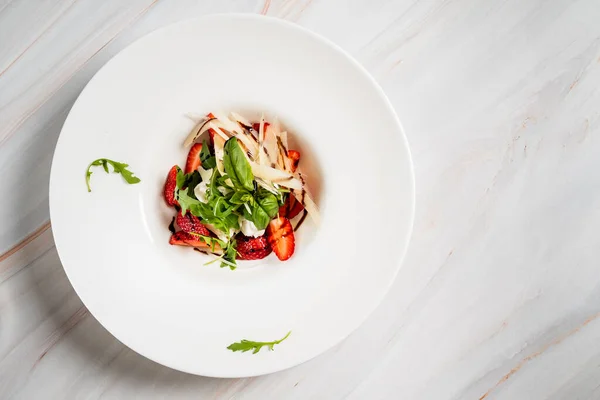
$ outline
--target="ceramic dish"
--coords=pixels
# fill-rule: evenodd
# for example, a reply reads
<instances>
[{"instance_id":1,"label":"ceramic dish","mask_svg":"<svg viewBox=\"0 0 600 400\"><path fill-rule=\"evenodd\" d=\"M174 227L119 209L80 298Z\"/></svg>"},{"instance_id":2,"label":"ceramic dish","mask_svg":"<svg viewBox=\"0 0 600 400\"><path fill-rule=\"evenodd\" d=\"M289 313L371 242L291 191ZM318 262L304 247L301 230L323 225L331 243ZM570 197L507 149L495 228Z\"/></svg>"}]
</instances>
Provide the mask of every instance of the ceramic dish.
<instances>
[{"instance_id":1,"label":"ceramic dish","mask_svg":"<svg viewBox=\"0 0 600 400\"><path fill-rule=\"evenodd\" d=\"M56 246L68 277L84 304L105 328L133 350L161 364L194 374L218 377L243 377L270 373L302 363L333 347L360 325L380 302L396 276L409 241L414 213L414 187L409 147L394 109L372 77L344 51L317 35L285 21L251 15L217 15L173 24L143 37L118 54L95 75L77 99L63 127L54 155L50 184L50 209ZM294 136L322 217L318 227L309 221L298 234L295 256L284 263L273 257L233 271L214 264L204 266L204 255L168 244L173 210L166 207L162 194L166 171L186 158L187 150L181 144L194 124L188 114L205 114L214 109L258 115L261 111L277 117ZM128 186L119 175L96 169L91 181L93 192L87 193L84 178L86 165L101 157L128 163L142 182ZM270 351L266 348L255 354L229 351L226 347L241 340L273 341L291 331L290 337Z\"/></svg>"}]
</instances>

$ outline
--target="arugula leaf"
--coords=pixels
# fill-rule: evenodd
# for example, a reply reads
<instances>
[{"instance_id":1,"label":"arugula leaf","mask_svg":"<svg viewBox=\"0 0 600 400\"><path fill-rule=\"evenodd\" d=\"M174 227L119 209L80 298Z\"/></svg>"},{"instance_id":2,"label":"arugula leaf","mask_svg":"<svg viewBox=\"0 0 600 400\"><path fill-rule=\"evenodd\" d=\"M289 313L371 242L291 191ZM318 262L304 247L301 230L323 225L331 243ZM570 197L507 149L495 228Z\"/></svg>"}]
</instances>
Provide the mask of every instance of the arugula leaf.
<instances>
[{"instance_id":1,"label":"arugula leaf","mask_svg":"<svg viewBox=\"0 0 600 400\"><path fill-rule=\"evenodd\" d=\"M243 190L245 191L238 191L233 194L229 200L230 203L233 204L241 205L245 203L249 202L253 200L252 194L247 191Z\"/></svg>"},{"instance_id":2,"label":"arugula leaf","mask_svg":"<svg viewBox=\"0 0 600 400\"><path fill-rule=\"evenodd\" d=\"M177 166L176 185L178 189L183 189L186 185L186 174L178 167Z\"/></svg>"},{"instance_id":3,"label":"arugula leaf","mask_svg":"<svg viewBox=\"0 0 600 400\"><path fill-rule=\"evenodd\" d=\"M212 237L203 235L193 232L187 232L191 235L195 236L199 238L209 245L211 247L211 251L215 252L215 245L217 244L222 248L220 249L224 249L227 247L227 243L224 241L215 237ZM213 261L209 262L212 263Z\"/></svg>"},{"instance_id":4,"label":"arugula leaf","mask_svg":"<svg viewBox=\"0 0 600 400\"><path fill-rule=\"evenodd\" d=\"M181 215L185 215L188 210L192 211L196 207L202 204L199 200L188 195L187 191L183 189L176 190L176 197L178 201L181 208ZM195 215L198 216L198 215L191 212Z\"/></svg>"},{"instance_id":5,"label":"arugula leaf","mask_svg":"<svg viewBox=\"0 0 600 400\"><path fill-rule=\"evenodd\" d=\"M237 243L235 239L232 238L229 242L224 252L223 260L220 266L222 268L228 265L232 271L236 268L236 257L237 253L236 248Z\"/></svg>"},{"instance_id":6,"label":"arugula leaf","mask_svg":"<svg viewBox=\"0 0 600 400\"><path fill-rule=\"evenodd\" d=\"M220 231L228 235L231 229L239 229L239 219L237 215L232 213L232 206L228 204L221 196L215 202L203 203L196 200L189 206L190 212L205 222L210 224ZM183 206L180 201L181 208L183 208ZM183 202L187 204L187 200Z\"/></svg>"},{"instance_id":7,"label":"arugula leaf","mask_svg":"<svg viewBox=\"0 0 600 400\"><path fill-rule=\"evenodd\" d=\"M235 270L237 266L236 262L236 258L237 252L235 248L237 244L235 239L233 237L229 242L219 241L220 245L223 250L223 254L220 256L204 264L204 265L208 265L216 262L221 261L220 267L223 268L228 266L231 270Z\"/></svg>"},{"instance_id":8,"label":"arugula leaf","mask_svg":"<svg viewBox=\"0 0 600 400\"><path fill-rule=\"evenodd\" d=\"M222 186L227 188L234 189L234 188L230 186L227 181L230 179L226 173L225 174L221 176L221 174L216 180L216 182L218 186Z\"/></svg>"},{"instance_id":9,"label":"arugula leaf","mask_svg":"<svg viewBox=\"0 0 600 400\"><path fill-rule=\"evenodd\" d=\"M208 143L204 140L200 154L200 158L202 167L207 170L210 169L214 169L216 166L216 160L215 156L211 154Z\"/></svg>"},{"instance_id":10,"label":"arugula leaf","mask_svg":"<svg viewBox=\"0 0 600 400\"><path fill-rule=\"evenodd\" d=\"M236 138L234 137L228 139L224 146L224 157L223 159L225 171L236 189L242 190L253 191L254 189L254 177L249 163L246 159L243 151L238 143Z\"/></svg>"},{"instance_id":11,"label":"arugula leaf","mask_svg":"<svg viewBox=\"0 0 600 400\"><path fill-rule=\"evenodd\" d=\"M102 166L106 173L109 173L108 164L109 164L113 167L114 173L120 173L124 179L128 184L135 184L141 181L138 177L134 176L133 172L127 169L128 164L119 162L104 158L100 158L90 163L87 169L86 176L86 183L88 192L91 192L90 182L90 178L92 174L91 169L92 166Z\"/></svg>"},{"instance_id":12,"label":"arugula leaf","mask_svg":"<svg viewBox=\"0 0 600 400\"><path fill-rule=\"evenodd\" d=\"M233 343L226 348L234 352L238 351L245 352L252 350L252 354L256 354L260 351L263 346L268 346L269 350L274 350L274 345L278 344L288 338L292 331L289 331L284 337L278 340L270 342L260 342L252 341L244 339L242 341Z\"/></svg>"},{"instance_id":13,"label":"arugula leaf","mask_svg":"<svg viewBox=\"0 0 600 400\"><path fill-rule=\"evenodd\" d=\"M280 206L286 203L286 196L290 196L292 195L289 189L288 188L280 187L279 186L278 191L279 195L277 196L279 203Z\"/></svg>"}]
</instances>

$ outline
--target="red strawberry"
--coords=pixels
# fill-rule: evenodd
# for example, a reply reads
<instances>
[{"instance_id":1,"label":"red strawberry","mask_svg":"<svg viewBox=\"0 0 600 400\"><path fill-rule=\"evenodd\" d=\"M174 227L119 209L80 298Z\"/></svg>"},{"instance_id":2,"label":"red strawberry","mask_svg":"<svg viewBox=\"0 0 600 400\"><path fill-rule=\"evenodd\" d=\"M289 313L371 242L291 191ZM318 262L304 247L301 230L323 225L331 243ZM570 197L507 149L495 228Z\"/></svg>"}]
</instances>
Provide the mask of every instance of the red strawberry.
<instances>
[{"instance_id":1,"label":"red strawberry","mask_svg":"<svg viewBox=\"0 0 600 400\"><path fill-rule=\"evenodd\" d=\"M191 232L199 234L205 236L210 236L210 232L200 221L197 217L193 215L188 211L185 215L181 215L181 211L177 213L176 222L182 231L187 232Z\"/></svg>"},{"instance_id":2,"label":"red strawberry","mask_svg":"<svg viewBox=\"0 0 600 400\"><path fill-rule=\"evenodd\" d=\"M253 129L257 132L259 132L260 127L260 123L258 122L252 124ZM270 124L269 122L265 122L264 125L264 129L266 130Z\"/></svg>"},{"instance_id":3,"label":"red strawberry","mask_svg":"<svg viewBox=\"0 0 600 400\"><path fill-rule=\"evenodd\" d=\"M236 249L238 253L237 259L246 260L256 260L264 258L270 254L272 250L266 237L265 236L255 237L249 237L242 235L238 235L236 238Z\"/></svg>"},{"instance_id":4,"label":"red strawberry","mask_svg":"<svg viewBox=\"0 0 600 400\"><path fill-rule=\"evenodd\" d=\"M198 237L183 231L179 231L171 235L169 242L172 246L173 245L187 246L204 249L208 249L211 247L207 243ZM216 246L215 251L217 247L218 249L218 245L214 245Z\"/></svg>"},{"instance_id":5,"label":"red strawberry","mask_svg":"<svg viewBox=\"0 0 600 400\"><path fill-rule=\"evenodd\" d=\"M213 149L214 149L214 135L217 133L212 129L213 128L209 129L209 140L210 148ZM208 113L207 116L208 119L212 119L216 118L212 113Z\"/></svg>"},{"instance_id":6,"label":"red strawberry","mask_svg":"<svg viewBox=\"0 0 600 400\"><path fill-rule=\"evenodd\" d=\"M288 152L288 156L290 159L292 164L291 166L292 172L295 172L298 166L300 159L300 154L298 151L294 150L289 150Z\"/></svg>"},{"instance_id":7,"label":"red strawberry","mask_svg":"<svg viewBox=\"0 0 600 400\"><path fill-rule=\"evenodd\" d=\"M295 240L292 226L289 220L283 217L279 217L272 220L266 230L267 237L269 244L277 256L282 262L288 259L293 255L295 247Z\"/></svg>"},{"instance_id":8,"label":"red strawberry","mask_svg":"<svg viewBox=\"0 0 600 400\"><path fill-rule=\"evenodd\" d=\"M171 245L175 245L188 246L188 245L185 241L185 239L189 239L190 234L189 236L186 232L180 231L173 233L170 238L169 242Z\"/></svg>"},{"instance_id":9,"label":"red strawberry","mask_svg":"<svg viewBox=\"0 0 600 400\"><path fill-rule=\"evenodd\" d=\"M177 172L178 166L173 166L170 170L167 177L164 188L164 197L166 201L169 206L177 206L179 205L175 197L176 182Z\"/></svg>"},{"instance_id":10,"label":"red strawberry","mask_svg":"<svg viewBox=\"0 0 600 400\"><path fill-rule=\"evenodd\" d=\"M209 148L214 149L214 136L216 133L213 129L209 129Z\"/></svg>"},{"instance_id":11,"label":"red strawberry","mask_svg":"<svg viewBox=\"0 0 600 400\"><path fill-rule=\"evenodd\" d=\"M286 199L285 203L279 208L279 216L285 217L291 220L301 212L304 208L302 205L295 197L291 192Z\"/></svg>"},{"instance_id":12,"label":"red strawberry","mask_svg":"<svg viewBox=\"0 0 600 400\"><path fill-rule=\"evenodd\" d=\"M202 143L195 143L191 148L188 154L187 160L184 173L188 174L196 170L201 165L200 154L202 147Z\"/></svg>"}]
</instances>

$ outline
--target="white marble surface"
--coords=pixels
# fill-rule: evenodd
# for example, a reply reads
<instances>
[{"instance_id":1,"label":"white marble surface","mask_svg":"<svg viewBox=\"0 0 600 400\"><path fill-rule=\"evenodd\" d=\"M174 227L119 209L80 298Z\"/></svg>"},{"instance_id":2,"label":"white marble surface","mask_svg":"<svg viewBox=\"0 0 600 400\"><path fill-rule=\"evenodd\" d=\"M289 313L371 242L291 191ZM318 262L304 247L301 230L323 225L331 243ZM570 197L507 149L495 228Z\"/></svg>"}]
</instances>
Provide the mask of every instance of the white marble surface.
<instances>
[{"instance_id":1,"label":"white marble surface","mask_svg":"<svg viewBox=\"0 0 600 400\"><path fill-rule=\"evenodd\" d=\"M133 398L274 399L600 399L600 51L600 2L596 0L243 0L231 1L209 0L0 0L0 283L0 399L129 399ZM66 114L87 81L108 59L133 40L164 24L203 14L234 11L263 13L291 20L328 37L353 54L378 80L400 114L413 150L417 188L417 210L415 230L405 264L385 301L362 327L336 348L301 366L269 376L235 380L208 379L176 372L144 359L119 343L90 316L66 279L53 244L48 211L48 177L53 148Z\"/></svg>"}]
</instances>

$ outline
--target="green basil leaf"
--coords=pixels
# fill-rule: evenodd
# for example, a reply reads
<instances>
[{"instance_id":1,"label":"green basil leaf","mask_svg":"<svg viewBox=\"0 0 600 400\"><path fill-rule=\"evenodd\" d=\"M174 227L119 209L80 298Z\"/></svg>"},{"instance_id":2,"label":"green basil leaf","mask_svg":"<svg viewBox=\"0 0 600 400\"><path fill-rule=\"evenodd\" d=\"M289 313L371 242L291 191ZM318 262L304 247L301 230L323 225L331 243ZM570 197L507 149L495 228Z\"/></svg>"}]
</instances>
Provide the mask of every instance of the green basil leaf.
<instances>
[{"instance_id":1,"label":"green basil leaf","mask_svg":"<svg viewBox=\"0 0 600 400\"><path fill-rule=\"evenodd\" d=\"M269 217L272 218L276 216L278 212L279 208L279 204L276 196L266 190L259 190L256 195L255 198L256 201Z\"/></svg>"},{"instance_id":2,"label":"green basil leaf","mask_svg":"<svg viewBox=\"0 0 600 400\"><path fill-rule=\"evenodd\" d=\"M256 202L251 208L252 211L251 218L246 218L252 221L258 230L265 229L268 225L271 219L264 209Z\"/></svg>"},{"instance_id":3,"label":"green basil leaf","mask_svg":"<svg viewBox=\"0 0 600 400\"><path fill-rule=\"evenodd\" d=\"M224 158L223 160L226 173L236 188L241 190L254 191L254 177L249 163L246 159L243 151L238 143L236 137L228 139L224 146Z\"/></svg>"},{"instance_id":4,"label":"green basil leaf","mask_svg":"<svg viewBox=\"0 0 600 400\"><path fill-rule=\"evenodd\" d=\"M228 228L232 228L237 230L240 228L239 223L239 217L235 214L232 213L224 217L224 222L225 221L228 227ZM229 229L225 232L229 233L228 232Z\"/></svg>"}]
</instances>

